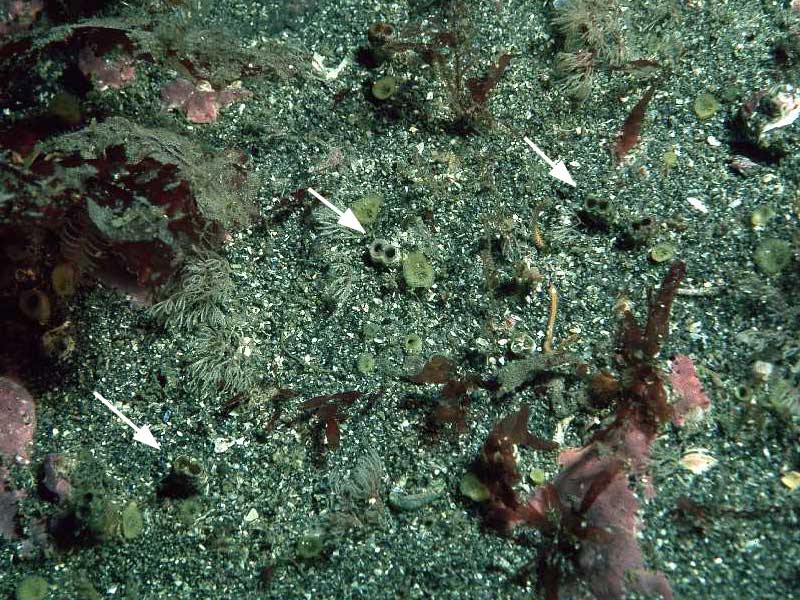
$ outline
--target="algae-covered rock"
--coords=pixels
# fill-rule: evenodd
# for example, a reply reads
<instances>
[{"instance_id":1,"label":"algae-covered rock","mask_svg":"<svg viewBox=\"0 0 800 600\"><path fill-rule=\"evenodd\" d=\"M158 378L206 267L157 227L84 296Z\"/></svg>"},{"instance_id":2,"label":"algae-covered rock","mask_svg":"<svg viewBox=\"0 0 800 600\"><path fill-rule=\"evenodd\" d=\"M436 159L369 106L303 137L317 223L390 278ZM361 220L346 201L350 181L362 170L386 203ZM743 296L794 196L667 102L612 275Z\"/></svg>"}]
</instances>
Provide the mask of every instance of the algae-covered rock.
<instances>
[{"instance_id":1,"label":"algae-covered rock","mask_svg":"<svg viewBox=\"0 0 800 600\"><path fill-rule=\"evenodd\" d=\"M357 369L362 375L367 375L373 372L375 368L375 357L371 352L365 352L358 356L357 363Z\"/></svg>"},{"instance_id":2,"label":"algae-covered rock","mask_svg":"<svg viewBox=\"0 0 800 600\"><path fill-rule=\"evenodd\" d=\"M396 77L388 76L380 79L373 84L371 92L374 98L381 101L386 100L394 96L398 88L398 82Z\"/></svg>"},{"instance_id":3,"label":"algae-covered rock","mask_svg":"<svg viewBox=\"0 0 800 600\"><path fill-rule=\"evenodd\" d=\"M319 557L325 549L325 540L322 532L318 531L310 531L301 536L296 543L296 553L298 558L308 560Z\"/></svg>"},{"instance_id":4,"label":"algae-covered rock","mask_svg":"<svg viewBox=\"0 0 800 600\"><path fill-rule=\"evenodd\" d=\"M49 588L48 582L42 576L28 576L20 582L16 590L16 600L42 600L47 597Z\"/></svg>"},{"instance_id":5,"label":"algae-covered rock","mask_svg":"<svg viewBox=\"0 0 800 600\"><path fill-rule=\"evenodd\" d=\"M403 260L403 273L404 279L408 287L412 289L421 288L429 288L433 285L434 279L434 273L432 265L427 257L421 251L410 252Z\"/></svg>"},{"instance_id":6,"label":"algae-covered rock","mask_svg":"<svg viewBox=\"0 0 800 600\"><path fill-rule=\"evenodd\" d=\"M699 120L707 120L713 117L719 109L719 104L716 98L712 94L704 93L695 98L693 106L694 111Z\"/></svg>"},{"instance_id":7,"label":"algae-covered rock","mask_svg":"<svg viewBox=\"0 0 800 600\"><path fill-rule=\"evenodd\" d=\"M768 275L777 275L788 265L791 260L792 254L792 248L790 242L783 240L770 238L762 241L755 250L754 260L759 269L764 273Z\"/></svg>"},{"instance_id":8,"label":"algae-covered rock","mask_svg":"<svg viewBox=\"0 0 800 600\"><path fill-rule=\"evenodd\" d=\"M466 497L476 502L483 502L489 499L491 495L488 488L483 484L475 474L467 472L461 480L459 486L460 492Z\"/></svg>"},{"instance_id":9,"label":"algae-covered rock","mask_svg":"<svg viewBox=\"0 0 800 600\"><path fill-rule=\"evenodd\" d=\"M383 203L383 198L378 193L370 193L351 204L351 210L363 226L368 226L372 225L376 222Z\"/></svg>"},{"instance_id":10,"label":"algae-covered rock","mask_svg":"<svg viewBox=\"0 0 800 600\"><path fill-rule=\"evenodd\" d=\"M132 501L125 506L122 512L122 533L124 538L129 540L137 537L142 533L144 526L143 518L140 510L136 502Z\"/></svg>"}]
</instances>

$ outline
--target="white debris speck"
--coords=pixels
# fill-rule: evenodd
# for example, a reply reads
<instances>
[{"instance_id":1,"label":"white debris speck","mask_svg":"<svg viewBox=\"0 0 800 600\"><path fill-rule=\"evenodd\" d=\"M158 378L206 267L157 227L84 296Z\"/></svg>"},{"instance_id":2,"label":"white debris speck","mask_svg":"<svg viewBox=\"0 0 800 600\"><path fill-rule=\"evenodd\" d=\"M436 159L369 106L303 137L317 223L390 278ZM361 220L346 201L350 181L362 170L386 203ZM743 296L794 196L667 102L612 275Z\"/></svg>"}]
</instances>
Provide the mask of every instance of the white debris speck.
<instances>
[{"instance_id":1,"label":"white debris speck","mask_svg":"<svg viewBox=\"0 0 800 600\"><path fill-rule=\"evenodd\" d=\"M722 142L718 140L715 136L711 135L710 135L706 138L707 144L713 147L718 147L722 145Z\"/></svg>"},{"instance_id":2,"label":"white debris speck","mask_svg":"<svg viewBox=\"0 0 800 600\"><path fill-rule=\"evenodd\" d=\"M249 512L244 516L244 521L247 523L251 523L259 519L259 515L256 509L255 508L251 508Z\"/></svg>"},{"instance_id":3,"label":"white debris speck","mask_svg":"<svg viewBox=\"0 0 800 600\"><path fill-rule=\"evenodd\" d=\"M704 214L708 214L709 212L708 208L705 205L699 198L693 197L688 197L687 201L691 207L695 210Z\"/></svg>"},{"instance_id":4,"label":"white debris speck","mask_svg":"<svg viewBox=\"0 0 800 600\"><path fill-rule=\"evenodd\" d=\"M322 80L331 81L337 79L348 63L348 58L344 58L336 68L326 68L324 65L325 58L321 55L317 53L314 53L312 59L312 68L319 76Z\"/></svg>"},{"instance_id":5,"label":"white debris speck","mask_svg":"<svg viewBox=\"0 0 800 600\"><path fill-rule=\"evenodd\" d=\"M561 420L557 423L555 431L553 437L553 441L560 445L564 445L566 431L574 417L574 414Z\"/></svg>"},{"instance_id":6,"label":"white debris speck","mask_svg":"<svg viewBox=\"0 0 800 600\"><path fill-rule=\"evenodd\" d=\"M774 370L774 365L769 362L758 360L753 363L752 368L753 375L761 382L764 383L768 381L772 375Z\"/></svg>"},{"instance_id":7,"label":"white debris speck","mask_svg":"<svg viewBox=\"0 0 800 600\"><path fill-rule=\"evenodd\" d=\"M216 438L213 443L214 447L214 453L220 454L226 452L235 445L240 445L240 446L244 444L245 438L244 437L235 439L220 438Z\"/></svg>"}]
</instances>

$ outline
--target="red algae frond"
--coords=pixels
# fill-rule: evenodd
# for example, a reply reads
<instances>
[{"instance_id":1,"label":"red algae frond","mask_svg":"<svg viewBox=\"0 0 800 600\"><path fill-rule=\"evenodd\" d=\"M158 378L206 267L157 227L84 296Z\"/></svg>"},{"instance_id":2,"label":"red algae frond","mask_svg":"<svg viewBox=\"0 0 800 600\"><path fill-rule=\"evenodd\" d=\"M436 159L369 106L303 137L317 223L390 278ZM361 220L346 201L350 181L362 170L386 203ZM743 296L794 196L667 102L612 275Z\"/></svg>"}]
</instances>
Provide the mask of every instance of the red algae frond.
<instances>
[{"instance_id":1,"label":"red algae frond","mask_svg":"<svg viewBox=\"0 0 800 600\"><path fill-rule=\"evenodd\" d=\"M618 137L613 150L614 157L617 162L621 162L624 157L638 144L645 112L655 92L655 86L651 86L633 108L624 121L620 135Z\"/></svg>"}]
</instances>

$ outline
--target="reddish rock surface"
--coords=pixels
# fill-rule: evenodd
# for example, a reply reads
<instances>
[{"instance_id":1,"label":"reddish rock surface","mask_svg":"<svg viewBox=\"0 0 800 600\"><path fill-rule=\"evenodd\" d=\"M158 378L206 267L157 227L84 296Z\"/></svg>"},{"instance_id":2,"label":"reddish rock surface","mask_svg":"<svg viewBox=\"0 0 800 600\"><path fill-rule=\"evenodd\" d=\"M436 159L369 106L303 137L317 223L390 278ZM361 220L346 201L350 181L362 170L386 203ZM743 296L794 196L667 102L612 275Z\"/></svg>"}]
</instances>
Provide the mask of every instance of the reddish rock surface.
<instances>
[{"instance_id":1,"label":"reddish rock surface","mask_svg":"<svg viewBox=\"0 0 800 600\"><path fill-rule=\"evenodd\" d=\"M25 387L15 380L8 377L0 377L0 462L6 463L21 462L26 464L29 462L33 435L36 425L35 405L32 397Z\"/></svg>"},{"instance_id":2,"label":"reddish rock surface","mask_svg":"<svg viewBox=\"0 0 800 600\"><path fill-rule=\"evenodd\" d=\"M20 491L10 491L6 490L6 480L9 475L8 470L0 464L0 540L3 539L13 540L18 538L18 531L16 519L18 503L20 499L24 497L24 492Z\"/></svg>"},{"instance_id":3,"label":"reddish rock surface","mask_svg":"<svg viewBox=\"0 0 800 600\"><path fill-rule=\"evenodd\" d=\"M208 82L199 82L197 86L185 79L179 78L161 88L161 93L163 106L167 110L180 109L190 122L201 124L214 122L218 119L219 109L252 96L252 92L242 88L228 88L218 91L214 90Z\"/></svg>"},{"instance_id":4,"label":"reddish rock surface","mask_svg":"<svg viewBox=\"0 0 800 600\"><path fill-rule=\"evenodd\" d=\"M96 89L103 91L107 89L119 89L126 85L134 79L136 73L133 59L125 54L112 60L95 54L93 48L85 47L80 51L78 65L82 73L91 79Z\"/></svg>"}]
</instances>

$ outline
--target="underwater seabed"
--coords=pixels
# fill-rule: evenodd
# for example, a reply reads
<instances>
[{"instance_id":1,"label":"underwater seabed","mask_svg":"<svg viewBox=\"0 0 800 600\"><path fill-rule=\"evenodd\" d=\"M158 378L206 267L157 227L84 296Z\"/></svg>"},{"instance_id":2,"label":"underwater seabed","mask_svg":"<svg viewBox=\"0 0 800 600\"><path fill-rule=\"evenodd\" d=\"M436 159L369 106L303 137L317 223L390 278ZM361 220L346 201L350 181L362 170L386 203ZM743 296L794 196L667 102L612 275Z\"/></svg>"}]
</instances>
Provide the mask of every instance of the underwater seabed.
<instances>
[{"instance_id":1,"label":"underwater seabed","mask_svg":"<svg viewBox=\"0 0 800 600\"><path fill-rule=\"evenodd\" d=\"M343 599L780 599L793 597L800 561L800 296L800 2L590 0L477 2L460 0L233 2L154 0L140 2L0 1L0 192L0 599Z\"/></svg>"}]
</instances>

